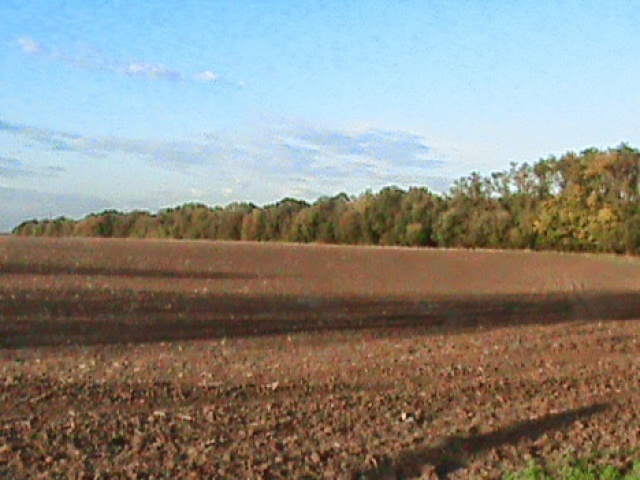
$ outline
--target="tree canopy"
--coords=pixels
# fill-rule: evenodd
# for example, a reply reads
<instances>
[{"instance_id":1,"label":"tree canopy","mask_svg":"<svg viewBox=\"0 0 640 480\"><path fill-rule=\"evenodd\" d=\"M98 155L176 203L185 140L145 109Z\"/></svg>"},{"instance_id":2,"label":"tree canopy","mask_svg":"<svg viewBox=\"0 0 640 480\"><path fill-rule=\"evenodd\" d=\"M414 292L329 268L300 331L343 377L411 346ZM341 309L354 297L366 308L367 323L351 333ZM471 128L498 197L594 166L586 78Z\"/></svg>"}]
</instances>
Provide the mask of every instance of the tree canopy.
<instances>
[{"instance_id":1,"label":"tree canopy","mask_svg":"<svg viewBox=\"0 0 640 480\"><path fill-rule=\"evenodd\" d=\"M438 195L421 186L404 189L393 186L386 187L376 193L368 191L358 196L350 196L344 193L331 197L322 197L312 203L290 198L262 207L249 203L233 203L223 207L191 203L153 213L135 211L126 213L109 210L77 220L62 217L52 220L29 220L13 229L13 235L118 237L307 242L438 247L524 249L595 252L637 253L640 248L640 208L638 203L640 175L640 151L623 144L618 147L605 150L587 149L578 154L570 152L558 158L552 156L532 164L511 164L509 168L484 177L476 172L458 180L446 195Z\"/></svg>"}]
</instances>

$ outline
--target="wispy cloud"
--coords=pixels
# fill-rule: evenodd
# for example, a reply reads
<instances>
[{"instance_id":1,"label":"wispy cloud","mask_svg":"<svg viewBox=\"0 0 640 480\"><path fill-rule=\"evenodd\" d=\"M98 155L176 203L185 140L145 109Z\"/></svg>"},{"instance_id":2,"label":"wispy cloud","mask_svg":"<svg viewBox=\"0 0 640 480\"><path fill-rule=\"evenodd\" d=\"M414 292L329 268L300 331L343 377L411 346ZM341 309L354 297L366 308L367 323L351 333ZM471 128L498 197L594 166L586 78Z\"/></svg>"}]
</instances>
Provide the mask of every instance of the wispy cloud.
<instances>
[{"instance_id":1,"label":"wispy cloud","mask_svg":"<svg viewBox=\"0 0 640 480\"><path fill-rule=\"evenodd\" d=\"M107 158L116 161L143 160L165 171L162 176L158 170L149 170L148 182L158 179L158 185L145 185L145 195L154 190L160 191L166 175L175 177L173 190L168 194L156 194L147 206L197 199L214 203L241 200L267 203L288 196L297 196L311 201L322 195L331 195L342 191L355 194L393 184L399 186L424 185L437 191L445 192L453 181L446 173L446 165L423 137L414 133L371 129L359 131L321 129L307 126L285 124L258 129L252 136L233 138L221 135L207 134L180 141L129 139L104 136L89 136L0 121L0 131L21 137L23 143L61 157L72 154L96 159ZM133 201L142 193L137 179L131 179L131 185L123 189L118 201L127 201L126 194ZM17 164L6 164L5 168L19 168Z\"/></svg>"},{"instance_id":2,"label":"wispy cloud","mask_svg":"<svg viewBox=\"0 0 640 480\"><path fill-rule=\"evenodd\" d=\"M129 139L106 136L91 136L7 122L0 120L0 132L5 132L24 138L27 146L37 144L50 152L59 154L70 153L75 153L95 158L103 158L112 153L123 153L143 157L163 167L175 169L184 169L190 166L197 165L220 156L229 155L229 147L225 146L223 141L212 135L193 140L173 141Z\"/></svg>"},{"instance_id":3,"label":"wispy cloud","mask_svg":"<svg viewBox=\"0 0 640 480\"><path fill-rule=\"evenodd\" d=\"M441 166L443 162L437 158L425 139L416 134L401 131L369 130L360 132L356 131L352 132L323 130L309 127L286 130L279 134L282 143L293 151L310 153L313 157L331 157L355 161L365 164L369 163L378 164L387 162L392 163L399 162L405 167L410 165L435 167Z\"/></svg>"},{"instance_id":4,"label":"wispy cloud","mask_svg":"<svg viewBox=\"0 0 640 480\"><path fill-rule=\"evenodd\" d=\"M259 135L236 140L209 134L182 141L129 139L105 136L90 136L0 121L0 130L20 136L30 142L40 144L53 153L72 152L99 158L114 153L124 153L143 157L165 168L181 169L206 164L242 165L276 174L299 175L316 180L360 177L372 179L378 182L396 182L405 184L419 181L426 176L446 177L441 171L445 164L422 136L410 132L378 130L352 131L320 129L302 125L270 127Z\"/></svg>"},{"instance_id":5,"label":"wispy cloud","mask_svg":"<svg viewBox=\"0 0 640 480\"><path fill-rule=\"evenodd\" d=\"M34 168L28 168L20 160L10 157L0 156L0 178L10 179L11 178L36 177L51 177L56 176L64 172L64 168L60 166L49 166Z\"/></svg>"},{"instance_id":6,"label":"wispy cloud","mask_svg":"<svg viewBox=\"0 0 640 480\"><path fill-rule=\"evenodd\" d=\"M37 56L78 68L104 71L125 76L154 80L179 81L205 83L234 84L225 80L222 76L209 69L193 73L187 73L158 64L141 61L117 61L109 60L94 50L89 53L78 54L74 55L54 48L49 48L41 43L29 37L19 37L15 43L25 54Z\"/></svg>"},{"instance_id":7,"label":"wispy cloud","mask_svg":"<svg viewBox=\"0 0 640 480\"><path fill-rule=\"evenodd\" d=\"M24 168L23 164L18 160L13 158L5 157L0 157L0 178L14 178L18 177L31 176L32 172Z\"/></svg>"},{"instance_id":8,"label":"wispy cloud","mask_svg":"<svg viewBox=\"0 0 640 480\"><path fill-rule=\"evenodd\" d=\"M300 176L297 182L301 185L327 185L343 184L342 179L348 179L357 188L376 187L393 183L400 185L428 184L442 191L442 185L451 183L443 171L446 164L423 136L409 132L374 129L362 130L324 129L305 124L285 123L273 131L272 155L280 160L282 166L295 172Z\"/></svg>"},{"instance_id":9,"label":"wispy cloud","mask_svg":"<svg viewBox=\"0 0 640 480\"><path fill-rule=\"evenodd\" d=\"M61 152L73 150L73 144L83 141L83 137L78 135L25 125L7 122L0 120L0 132L5 132L19 136L28 141L27 146L31 145L35 143L46 145L49 150Z\"/></svg>"}]
</instances>

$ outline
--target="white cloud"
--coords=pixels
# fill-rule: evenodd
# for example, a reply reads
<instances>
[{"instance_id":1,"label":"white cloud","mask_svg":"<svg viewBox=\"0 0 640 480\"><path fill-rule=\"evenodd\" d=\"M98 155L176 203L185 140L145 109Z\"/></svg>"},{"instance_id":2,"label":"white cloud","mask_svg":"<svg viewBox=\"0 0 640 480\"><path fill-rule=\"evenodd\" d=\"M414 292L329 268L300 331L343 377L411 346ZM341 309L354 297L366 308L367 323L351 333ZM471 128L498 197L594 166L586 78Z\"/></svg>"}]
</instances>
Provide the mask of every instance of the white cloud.
<instances>
[{"instance_id":1,"label":"white cloud","mask_svg":"<svg viewBox=\"0 0 640 480\"><path fill-rule=\"evenodd\" d=\"M156 65L145 63L130 63L128 66L122 69L122 73L126 75L152 79L180 80L182 76L179 71L171 70L161 65Z\"/></svg>"},{"instance_id":2,"label":"white cloud","mask_svg":"<svg viewBox=\"0 0 640 480\"><path fill-rule=\"evenodd\" d=\"M45 53L39 43L28 37L22 37L17 40L18 45L19 45L23 52L32 55L39 55Z\"/></svg>"},{"instance_id":3,"label":"white cloud","mask_svg":"<svg viewBox=\"0 0 640 480\"><path fill-rule=\"evenodd\" d=\"M194 79L198 81L205 82L216 82L220 80L220 76L217 74L209 70L205 70L194 75Z\"/></svg>"},{"instance_id":4,"label":"white cloud","mask_svg":"<svg viewBox=\"0 0 640 480\"><path fill-rule=\"evenodd\" d=\"M93 49L90 54L84 53L74 55L47 48L30 37L21 37L15 42L26 55L37 55L52 61L59 62L78 68L97 70L151 80L186 81L212 83L221 83L222 77L218 74L208 69L195 74L186 74L178 70L169 68L164 65L140 61L126 62L108 60ZM232 86L231 82L226 82Z\"/></svg>"}]
</instances>

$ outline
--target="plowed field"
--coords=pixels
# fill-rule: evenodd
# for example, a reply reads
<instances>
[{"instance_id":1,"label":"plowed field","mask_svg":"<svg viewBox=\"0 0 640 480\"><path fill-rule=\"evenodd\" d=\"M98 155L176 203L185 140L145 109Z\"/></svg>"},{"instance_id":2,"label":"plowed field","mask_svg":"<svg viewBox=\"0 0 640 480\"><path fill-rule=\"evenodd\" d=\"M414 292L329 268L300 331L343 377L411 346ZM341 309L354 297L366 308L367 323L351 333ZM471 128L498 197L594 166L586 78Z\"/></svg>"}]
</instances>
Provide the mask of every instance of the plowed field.
<instances>
[{"instance_id":1,"label":"plowed field","mask_svg":"<svg viewBox=\"0 0 640 480\"><path fill-rule=\"evenodd\" d=\"M242 243L0 238L0 478L325 478L329 479L496 478L532 459L552 465L565 456L598 455L623 468L640 455L640 260L620 257L521 252L451 251Z\"/></svg>"}]
</instances>

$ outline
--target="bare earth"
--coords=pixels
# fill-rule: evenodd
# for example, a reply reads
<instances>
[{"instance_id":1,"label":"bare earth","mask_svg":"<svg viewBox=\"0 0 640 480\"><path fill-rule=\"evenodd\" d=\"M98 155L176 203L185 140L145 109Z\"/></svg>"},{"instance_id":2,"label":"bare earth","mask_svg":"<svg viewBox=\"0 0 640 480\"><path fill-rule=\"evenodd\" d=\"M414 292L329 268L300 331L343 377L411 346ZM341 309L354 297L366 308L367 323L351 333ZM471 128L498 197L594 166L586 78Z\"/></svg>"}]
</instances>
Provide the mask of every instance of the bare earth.
<instances>
[{"instance_id":1,"label":"bare earth","mask_svg":"<svg viewBox=\"0 0 640 480\"><path fill-rule=\"evenodd\" d=\"M241 243L25 239L0 237L0 478L325 478L329 479L494 478L533 459L552 464L565 456L599 454L623 468L640 453L640 261L630 258L521 252L485 252L255 244Z\"/></svg>"}]
</instances>

